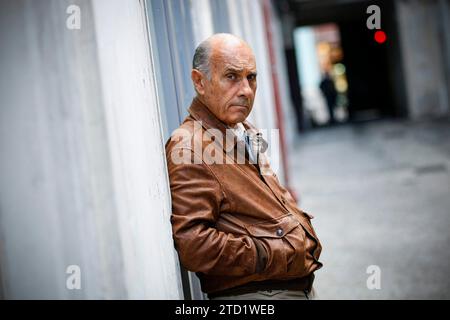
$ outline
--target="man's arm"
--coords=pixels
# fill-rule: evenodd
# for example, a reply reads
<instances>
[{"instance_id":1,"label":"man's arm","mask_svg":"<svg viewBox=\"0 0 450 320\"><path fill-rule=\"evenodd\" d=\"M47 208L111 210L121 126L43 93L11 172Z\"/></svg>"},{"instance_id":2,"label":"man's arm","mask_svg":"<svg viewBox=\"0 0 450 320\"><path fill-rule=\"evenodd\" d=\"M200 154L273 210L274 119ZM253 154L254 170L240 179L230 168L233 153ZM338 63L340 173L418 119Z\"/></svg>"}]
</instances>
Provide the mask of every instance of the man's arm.
<instances>
[{"instance_id":1,"label":"man's arm","mask_svg":"<svg viewBox=\"0 0 450 320\"><path fill-rule=\"evenodd\" d=\"M211 274L235 276L246 275L259 272L264 269L267 258L266 251L262 245L247 235L235 235L216 230L214 226L219 214L225 195L220 183L209 167L205 163L197 164L193 161L189 164L176 164L171 160L172 152L167 155L172 201L172 215L171 219L175 244L183 265L190 271ZM190 152L192 161L196 156L191 149L184 149L183 152Z\"/></svg>"}]
</instances>

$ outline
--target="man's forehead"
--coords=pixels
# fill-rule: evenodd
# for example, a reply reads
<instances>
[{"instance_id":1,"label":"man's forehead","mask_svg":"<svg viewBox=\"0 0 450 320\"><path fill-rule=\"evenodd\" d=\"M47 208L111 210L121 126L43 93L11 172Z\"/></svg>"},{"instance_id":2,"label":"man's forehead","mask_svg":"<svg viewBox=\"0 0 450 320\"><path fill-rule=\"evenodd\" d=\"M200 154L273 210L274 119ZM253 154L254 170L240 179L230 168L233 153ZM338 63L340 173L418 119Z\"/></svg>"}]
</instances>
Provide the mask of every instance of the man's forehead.
<instances>
[{"instance_id":1,"label":"man's forehead","mask_svg":"<svg viewBox=\"0 0 450 320\"><path fill-rule=\"evenodd\" d=\"M242 62L244 63L224 63L218 66L224 71L228 71L241 72L248 71L252 72L256 72L256 67L255 63L248 62L248 63Z\"/></svg>"},{"instance_id":2,"label":"man's forehead","mask_svg":"<svg viewBox=\"0 0 450 320\"><path fill-rule=\"evenodd\" d=\"M237 70L252 69L256 69L256 65L255 58L250 48L241 47L241 48L234 50L218 50L213 53L211 57L211 61L214 65L220 69L232 69Z\"/></svg>"}]
</instances>

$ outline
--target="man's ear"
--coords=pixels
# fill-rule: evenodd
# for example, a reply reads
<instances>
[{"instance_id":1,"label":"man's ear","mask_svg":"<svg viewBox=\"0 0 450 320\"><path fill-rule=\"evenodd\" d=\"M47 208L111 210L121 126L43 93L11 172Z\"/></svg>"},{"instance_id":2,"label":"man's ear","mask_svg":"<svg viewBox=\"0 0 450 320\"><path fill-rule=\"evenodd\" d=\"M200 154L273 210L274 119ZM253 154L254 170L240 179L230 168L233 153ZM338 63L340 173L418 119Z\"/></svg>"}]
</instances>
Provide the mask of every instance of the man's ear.
<instances>
[{"instance_id":1,"label":"man's ear","mask_svg":"<svg viewBox=\"0 0 450 320\"><path fill-rule=\"evenodd\" d=\"M205 91L204 85L205 81L204 76L199 70L193 69L192 68L191 74L191 78L198 94L203 95Z\"/></svg>"}]
</instances>

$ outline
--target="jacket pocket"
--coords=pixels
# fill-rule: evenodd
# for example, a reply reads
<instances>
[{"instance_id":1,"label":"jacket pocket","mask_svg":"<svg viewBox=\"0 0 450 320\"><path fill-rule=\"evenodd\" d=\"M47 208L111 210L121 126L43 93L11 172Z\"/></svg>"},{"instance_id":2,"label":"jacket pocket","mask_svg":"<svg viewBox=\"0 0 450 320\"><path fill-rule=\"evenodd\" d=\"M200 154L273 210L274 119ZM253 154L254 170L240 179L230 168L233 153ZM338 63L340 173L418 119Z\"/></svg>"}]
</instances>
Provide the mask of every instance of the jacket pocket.
<instances>
[{"instance_id":1,"label":"jacket pocket","mask_svg":"<svg viewBox=\"0 0 450 320\"><path fill-rule=\"evenodd\" d=\"M267 252L267 263L265 268L262 272L265 276L273 278L287 278L295 276L301 276L305 268L305 234L298 220L292 214L288 214L278 218L268 220L255 224L247 225L246 229L250 235L258 241L262 242Z\"/></svg>"}]
</instances>

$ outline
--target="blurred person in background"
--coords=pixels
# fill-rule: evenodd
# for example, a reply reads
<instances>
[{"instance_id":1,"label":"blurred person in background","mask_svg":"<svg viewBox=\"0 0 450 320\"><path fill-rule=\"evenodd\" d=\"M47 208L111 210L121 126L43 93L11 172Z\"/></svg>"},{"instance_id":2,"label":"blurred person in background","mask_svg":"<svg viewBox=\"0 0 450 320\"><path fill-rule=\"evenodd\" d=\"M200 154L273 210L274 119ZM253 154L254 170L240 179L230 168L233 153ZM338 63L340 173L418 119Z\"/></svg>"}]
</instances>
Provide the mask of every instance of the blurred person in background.
<instances>
[{"instance_id":1,"label":"blurred person in background","mask_svg":"<svg viewBox=\"0 0 450 320\"><path fill-rule=\"evenodd\" d=\"M334 82L329 73L330 72L325 72L323 75L319 86L321 91L325 98L329 114L329 124L335 124L336 122L334 114L334 109L336 105L338 94L337 90L336 90Z\"/></svg>"}]
</instances>

